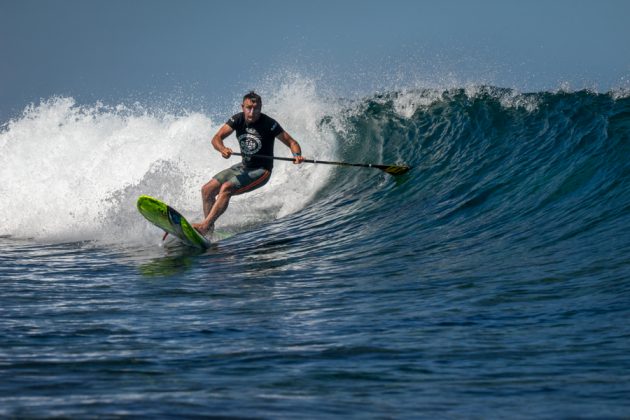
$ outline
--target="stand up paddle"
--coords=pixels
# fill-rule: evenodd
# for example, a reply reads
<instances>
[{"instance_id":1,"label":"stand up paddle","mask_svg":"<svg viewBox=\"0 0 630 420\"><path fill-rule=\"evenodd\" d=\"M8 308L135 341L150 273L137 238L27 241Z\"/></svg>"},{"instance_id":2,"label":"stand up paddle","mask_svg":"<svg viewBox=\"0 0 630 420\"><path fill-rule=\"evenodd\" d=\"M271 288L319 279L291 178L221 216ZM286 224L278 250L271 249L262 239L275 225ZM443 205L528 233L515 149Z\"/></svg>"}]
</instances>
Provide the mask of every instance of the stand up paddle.
<instances>
[{"instance_id":1,"label":"stand up paddle","mask_svg":"<svg viewBox=\"0 0 630 420\"><path fill-rule=\"evenodd\" d=\"M369 168L376 168L394 176L402 175L408 172L412 168L408 166L388 165L373 164L353 163L329 161L324 161L312 159L305 159L302 163L324 164L342 166L362 167ZM265 159L287 161L294 162L293 158L278 157L270 156L258 155L255 157ZM239 156L243 156L243 154L233 152L232 155Z\"/></svg>"}]
</instances>

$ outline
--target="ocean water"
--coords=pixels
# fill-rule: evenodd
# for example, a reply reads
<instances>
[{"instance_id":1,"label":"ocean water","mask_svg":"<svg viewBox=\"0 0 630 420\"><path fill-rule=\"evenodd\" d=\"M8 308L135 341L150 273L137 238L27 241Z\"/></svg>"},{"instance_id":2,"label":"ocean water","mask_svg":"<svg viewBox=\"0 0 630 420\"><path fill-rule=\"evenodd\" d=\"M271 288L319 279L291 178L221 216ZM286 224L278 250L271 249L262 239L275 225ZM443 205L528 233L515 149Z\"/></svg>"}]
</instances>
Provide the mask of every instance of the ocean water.
<instances>
[{"instance_id":1,"label":"ocean water","mask_svg":"<svg viewBox=\"0 0 630 420\"><path fill-rule=\"evenodd\" d=\"M160 244L161 233L137 213L134 200L143 193L164 199L193 221L201 216L200 188L215 172L235 162L223 160L208 144L213 133L237 107L218 117L199 112L173 112L134 105L78 104L71 98L49 98L2 125L0 143L0 417L142 417L365 418L628 418L630 411L630 100L624 92L563 91L524 93L488 86L441 89L402 89L346 100L319 94L313 83L294 80L265 95L265 112L273 116L301 142L306 157L364 163L409 164L413 170L397 178L378 170L276 162L273 178L262 190L236 198L216 228L232 235L205 252ZM276 155L286 156L288 151L278 145Z\"/></svg>"}]
</instances>

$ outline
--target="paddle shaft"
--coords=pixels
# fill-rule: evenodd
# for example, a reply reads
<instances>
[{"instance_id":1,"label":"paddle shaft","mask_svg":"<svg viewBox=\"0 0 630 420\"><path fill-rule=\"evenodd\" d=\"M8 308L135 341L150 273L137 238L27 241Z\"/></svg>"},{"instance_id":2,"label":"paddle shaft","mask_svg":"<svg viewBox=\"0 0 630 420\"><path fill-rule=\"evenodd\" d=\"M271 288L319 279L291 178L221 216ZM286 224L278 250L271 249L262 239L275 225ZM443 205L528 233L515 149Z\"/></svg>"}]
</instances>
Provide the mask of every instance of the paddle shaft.
<instances>
[{"instance_id":1,"label":"paddle shaft","mask_svg":"<svg viewBox=\"0 0 630 420\"><path fill-rule=\"evenodd\" d=\"M382 170L390 174L395 175L399 175L405 173L412 168L405 166L387 165L371 164L353 163L330 161L326 161L311 159L305 159L303 163L324 164L342 166L374 168ZM259 158L277 160L293 162L296 159L292 158L279 157L271 156L260 155L255 157ZM232 155L243 156L243 154L239 153L232 153Z\"/></svg>"}]
</instances>

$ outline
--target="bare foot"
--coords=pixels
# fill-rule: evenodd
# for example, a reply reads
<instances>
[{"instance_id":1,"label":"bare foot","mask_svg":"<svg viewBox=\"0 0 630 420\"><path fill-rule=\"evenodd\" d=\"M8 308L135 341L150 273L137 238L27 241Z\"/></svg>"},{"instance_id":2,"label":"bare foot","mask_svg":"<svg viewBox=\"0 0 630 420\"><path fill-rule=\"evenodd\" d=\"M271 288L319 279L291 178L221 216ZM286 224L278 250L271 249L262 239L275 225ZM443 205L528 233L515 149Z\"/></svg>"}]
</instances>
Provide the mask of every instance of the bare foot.
<instances>
[{"instance_id":1,"label":"bare foot","mask_svg":"<svg viewBox=\"0 0 630 420\"><path fill-rule=\"evenodd\" d=\"M190 225L196 230L203 236L207 236L212 234L214 229L214 226L212 225L208 227L202 223L194 223Z\"/></svg>"},{"instance_id":2,"label":"bare foot","mask_svg":"<svg viewBox=\"0 0 630 420\"><path fill-rule=\"evenodd\" d=\"M202 223L192 223L191 226L202 235L205 234L206 230Z\"/></svg>"}]
</instances>

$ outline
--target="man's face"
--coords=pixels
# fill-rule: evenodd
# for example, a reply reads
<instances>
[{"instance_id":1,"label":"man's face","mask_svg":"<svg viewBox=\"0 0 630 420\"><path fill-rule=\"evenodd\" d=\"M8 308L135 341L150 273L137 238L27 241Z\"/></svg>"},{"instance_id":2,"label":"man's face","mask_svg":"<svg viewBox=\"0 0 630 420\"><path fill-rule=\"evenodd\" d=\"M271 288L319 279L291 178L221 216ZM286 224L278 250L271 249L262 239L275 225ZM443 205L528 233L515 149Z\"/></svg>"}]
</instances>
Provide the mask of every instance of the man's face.
<instances>
[{"instance_id":1,"label":"man's face","mask_svg":"<svg viewBox=\"0 0 630 420\"><path fill-rule=\"evenodd\" d=\"M252 101L251 99L245 99L242 105L242 111L243 111L246 123L249 124L256 122L260 116L261 112L262 104L259 102Z\"/></svg>"}]
</instances>

